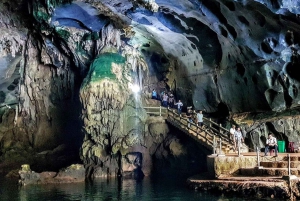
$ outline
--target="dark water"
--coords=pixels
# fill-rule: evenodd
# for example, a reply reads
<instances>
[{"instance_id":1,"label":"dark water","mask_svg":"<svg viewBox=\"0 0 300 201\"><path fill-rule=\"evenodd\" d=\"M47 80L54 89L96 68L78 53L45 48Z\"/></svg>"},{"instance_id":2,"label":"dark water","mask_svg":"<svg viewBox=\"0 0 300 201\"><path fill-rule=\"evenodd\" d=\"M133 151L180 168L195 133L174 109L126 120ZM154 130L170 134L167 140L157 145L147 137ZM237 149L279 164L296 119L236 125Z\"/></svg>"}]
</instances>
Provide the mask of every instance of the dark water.
<instances>
[{"instance_id":1,"label":"dark water","mask_svg":"<svg viewBox=\"0 0 300 201\"><path fill-rule=\"evenodd\" d=\"M254 200L258 200L256 199L231 197L227 197L220 195L213 195L208 193L198 192L185 187L184 180L171 178L165 179L156 178L158 179L145 178L143 181L127 180L123 180L121 183L114 179L107 180L101 179L90 181L84 183L72 184L39 185L34 185L22 187L18 187L15 181L11 181L6 179L0 178L0 200L3 201L80 201L117 201L121 200L126 201L233 201Z\"/></svg>"}]
</instances>

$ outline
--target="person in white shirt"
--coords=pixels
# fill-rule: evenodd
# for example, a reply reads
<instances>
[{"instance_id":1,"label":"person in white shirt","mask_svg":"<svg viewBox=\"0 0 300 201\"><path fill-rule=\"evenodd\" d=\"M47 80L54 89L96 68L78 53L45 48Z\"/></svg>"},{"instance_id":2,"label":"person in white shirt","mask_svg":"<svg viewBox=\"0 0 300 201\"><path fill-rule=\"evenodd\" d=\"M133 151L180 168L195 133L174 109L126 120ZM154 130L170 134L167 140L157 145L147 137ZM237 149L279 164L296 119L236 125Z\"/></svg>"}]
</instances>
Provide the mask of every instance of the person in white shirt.
<instances>
[{"instance_id":1,"label":"person in white shirt","mask_svg":"<svg viewBox=\"0 0 300 201\"><path fill-rule=\"evenodd\" d=\"M199 127L202 128L203 124L203 115L201 110L199 110L197 114L197 122Z\"/></svg>"},{"instance_id":2,"label":"person in white shirt","mask_svg":"<svg viewBox=\"0 0 300 201\"><path fill-rule=\"evenodd\" d=\"M174 104L177 105L178 113L180 116L181 114L183 104L180 99L179 101L178 99L178 102Z\"/></svg>"},{"instance_id":3,"label":"person in white shirt","mask_svg":"<svg viewBox=\"0 0 300 201\"><path fill-rule=\"evenodd\" d=\"M278 150L277 139L271 134L273 133L269 133L268 137L266 141L265 152L265 156L267 156L267 154L269 151L269 149L275 149L275 156L276 158L278 154Z\"/></svg>"},{"instance_id":4,"label":"person in white shirt","mask_svg":"<svg viewBox=\"0 0 300 201\"><path fill-rule=\"evenodd\" d=\"M234 135L234 150L236 150L238 146L240 146L242 142L244 142L243 136L239 127L238 127L235 132Z\"/></svg>"},{"instance_id":5,"label":"person in white shirt","mask_svg":"<svg viewBox=\"0 0 300 201\"><path fill-rule=\"evenodd\" d=\"M237 126L233 125L232 124L232 128L230 128L230 139L234 141L235 140L234 135L235 131L236 131L235 127Z\"/></svg>"}]
</instances>

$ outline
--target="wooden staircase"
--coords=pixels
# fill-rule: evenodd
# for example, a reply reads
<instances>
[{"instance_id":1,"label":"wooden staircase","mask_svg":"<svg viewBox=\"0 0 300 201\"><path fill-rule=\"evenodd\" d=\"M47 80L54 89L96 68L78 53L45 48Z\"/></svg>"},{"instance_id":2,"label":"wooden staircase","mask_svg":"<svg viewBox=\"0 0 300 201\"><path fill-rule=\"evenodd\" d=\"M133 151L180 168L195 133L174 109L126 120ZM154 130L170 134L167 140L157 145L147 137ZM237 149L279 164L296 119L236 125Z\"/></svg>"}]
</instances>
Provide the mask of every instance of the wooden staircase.
<instances>
[{"instance_id":1,"label":"wooden staircase","mask_svg":"<svg viewBox=\"0 0 300 201\"><path fill-rule=\"evenodd\" d=\"M233 141L229 137L230 135L228 130L207 118L203 118L204 120L204 125L201 129L197 124L188 121L187 117L182 116L177 113L177 110L172 109L168 109L166 121L174 126L195 140L214 153L219 154L234 153L233 147L234 147ZM241 153L249 152L249 148L244 144L242 144L240 150ZM219 150L221 146L221 151Z\"/></svg>"}]
</instances>

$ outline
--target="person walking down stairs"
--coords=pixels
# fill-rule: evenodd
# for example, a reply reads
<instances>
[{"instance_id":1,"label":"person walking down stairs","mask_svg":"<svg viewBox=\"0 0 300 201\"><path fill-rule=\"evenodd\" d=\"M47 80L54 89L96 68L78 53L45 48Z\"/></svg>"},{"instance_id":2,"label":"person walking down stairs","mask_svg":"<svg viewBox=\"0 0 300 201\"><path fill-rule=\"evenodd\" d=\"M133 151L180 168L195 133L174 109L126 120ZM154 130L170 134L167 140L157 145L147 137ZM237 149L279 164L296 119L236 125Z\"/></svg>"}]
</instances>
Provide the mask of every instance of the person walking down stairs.
<instances>
[{"instance_id":1,"label":"person walking down stairs","mask_svg":"<svg viewBox=\"0 0 300 201\"><path fill-rule=\"evenodd\" d=\"M200 128L202 128L203 124L203 115L201 110L199 110L197 114L197 123Z\"/></svg>"},{"instance_id":2,"label":"person walking down stairs","mask_svg":"<svg viewBox=\"0 0 300 201\"><path fill-rule=\"evenodd\" d=\"M234 134L236 130L236 126L235 125L232 125L231 129L230 127L230 140L232 140L234 142L235 139Z\"/></svg>"},{"instance_id":3,"label":"person walking down stairs","mask_svg":"<svg viewBox=\"0 0 300 201\"><path fill-rule=\"evenodd\" d=\"M162 106L167 107L168 107L168 96L165 92L162 99Z\"/></svg>"},{"instance_id":4,"label":"person walking down stairs","mask_svg":"<svg viewBox=\"0 0 300 201\"><path fill-rule=\"evenodd\" d=\"M241 147L241 145L244 141L240 128L238 127L235 132L234 135L234 151L235 151L237 150L240 145Z\"/></svg>"},{"instance_id":5,"label":"person walking down stairs","mask_svg":"<svg viewBox=\"0 0 300 201\"><path fill-rule=\"evenodd\" d=\"M168 104L168 105L170 108L174 108L174 101L175 103L174 95L171 93L169 97Z\"/></svg>"},{"instance_id":6,"label":"person walking down stairs","mask_svg":"<svg viewBox=\"0 0 300 201\"><path fill-rule=\"evenodd\" d=\"M186 116L188 120L188 125L189 129L191 124L189 123L193 122L192 116L192 112L191 108L188 108L186 115Z\"/></svg>"},{"instance_id":7,"label":"person walking down stairs","mask_svg":"<svg viewBox=\"0 0 300 201\"><path fill-rule=\"evenodd\" d=\"M177 105L178 113L180 116L181 114L183 104L180 99L179 101L178 99L178 102L174 104Z\"/></svg>"}]
</instances>

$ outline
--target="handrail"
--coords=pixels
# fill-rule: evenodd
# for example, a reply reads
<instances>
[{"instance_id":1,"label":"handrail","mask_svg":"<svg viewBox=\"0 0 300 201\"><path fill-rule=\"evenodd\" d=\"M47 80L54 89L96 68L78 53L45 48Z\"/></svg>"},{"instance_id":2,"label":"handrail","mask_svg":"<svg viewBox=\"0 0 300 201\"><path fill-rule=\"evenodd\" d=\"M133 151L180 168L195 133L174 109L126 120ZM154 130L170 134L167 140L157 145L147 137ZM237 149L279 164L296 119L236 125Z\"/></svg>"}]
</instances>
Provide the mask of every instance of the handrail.
<instances>
[{"instance_id":1,"label":"handrail","mask_svg":"<svg viewBox=\"0 0 300 201\"><path fill-rule=\"evenodd\" d=\"M145 110L146 108L146 113L149 114L158 114L159 116L163 116L162 115L167 113L167 108L160 106L156 107L144 107ZM154 111L147 111L147 109L158 109L160 110L156 112Z\"/></svg>"},{"instance_id":2,"label":"handrail","mask_svg":"<svg viewBox=\"0 0 300 201\"><path fill-rule=\"evenodd\" d=\"M149 114L159 114L160 116L166 112L167 114L167 121L175 126L179 129L193 137L200 142L207 147L215 149L215 142L218 141L223 143L222 148L222 149L227 147L230 146L228 145L233 146L234 144L233 140L229 138L230 134L229 130L228 130L220 125L222 124L218 124L211 120L211 119L203 117L204 123L205 128L201 127L200 128L196 122L190 122L188 118L184 116L178 114L176 109L161 107L163 106L158 106L160 107L144 107L144 109L154 109L158 110L159 108L159 112L154 111L152 112L146 112ZM200 130L201 132L198 131Z\"/></svg>"},{"instance_id":3,"label":"handrail","mask_svg":"<svg viewBox=\"0 0 300 201\"><path fill-rule=\"evenodd\" d=\"M215 128L211 127L209 128L211 129L218 134L218 135L223 137L225 141L231 142L230 141L228 138L229 137L224 134L219 132L219 130Z\"/></svg>"},{"instance_id":4,"label":"handrail","mask_svg":"<svg viewBox=\"0 0 300 201\"><path fill-rule=\"evenodd\" d=\"M229 132L229 130L219 125L213 121L210 120L210 119L203 117L203 120L205 120L212 124L214 124L216 126L220 129L226 132Z\"/></svg>"},{"instance_id":5,"label":"handrail","mask_svg":"<svg viewBox=\"0 0 300 201\"><path fill-rule=\"evenodd\" d=\"M207 123L205 124L209 129L213 131L213 132L205 132L211 137L216 136L222 139L222 141L224 141L228 143L233 144L232 140L228 139L228 136L220 131L221 130L226 132L224 133L229 133L229 131L216 123L206 118L203 119L209 122L207 125ZM179 116L181 122L183 118L183 121L188 122L186 123L197 127L197 129L201 129L198 125L192 122L190 122L184 117L182 117L177 114L177 113L170 109L168 109L168 112L172 113L174 117L175 116ZM217 129L211 126L210 123L217 127ZM188 128L189 130L193 130L195 133L195 130Z\"/></svg>"},{"instance_id":6,"label":"handrail","mask_svg":"<svg viewBox=\"0 0 300 201\"><path fill-rule=\"evenodd\" d=\"M156 109L161 108L167 110L168 108L160 106L156 106L158 107L144 107L142 108L149 109Z\"/></svg>"}]
</instances>

